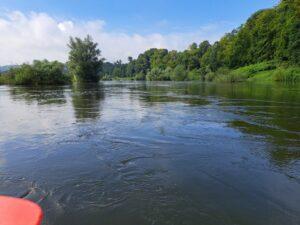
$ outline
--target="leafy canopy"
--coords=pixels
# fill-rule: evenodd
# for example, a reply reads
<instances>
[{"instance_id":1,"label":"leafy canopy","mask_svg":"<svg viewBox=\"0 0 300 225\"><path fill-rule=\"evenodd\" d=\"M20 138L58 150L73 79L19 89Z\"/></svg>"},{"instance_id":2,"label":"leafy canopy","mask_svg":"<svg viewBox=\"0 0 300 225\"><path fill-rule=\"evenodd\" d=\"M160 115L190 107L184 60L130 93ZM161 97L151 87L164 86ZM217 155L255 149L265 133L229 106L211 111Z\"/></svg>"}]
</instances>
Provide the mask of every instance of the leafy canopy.
<instances>
[{"instance_id":1,"label":"leafy canopy","mask_svg":"<svg viewBox=\"0 0 300 225\"><path fill-rule=\"evenodd\" d=\"M97 48L98 44L93 42L92 38L88 35L86 38L82 39L75 37L76 38L71 37L68 46L70 49L69 55L68 68L69 72L73 78L74 81L91 82L98 82L100 78L100 72L101 72L104 59L101 56L101 51Z\"/></svg>"}]
</instances>

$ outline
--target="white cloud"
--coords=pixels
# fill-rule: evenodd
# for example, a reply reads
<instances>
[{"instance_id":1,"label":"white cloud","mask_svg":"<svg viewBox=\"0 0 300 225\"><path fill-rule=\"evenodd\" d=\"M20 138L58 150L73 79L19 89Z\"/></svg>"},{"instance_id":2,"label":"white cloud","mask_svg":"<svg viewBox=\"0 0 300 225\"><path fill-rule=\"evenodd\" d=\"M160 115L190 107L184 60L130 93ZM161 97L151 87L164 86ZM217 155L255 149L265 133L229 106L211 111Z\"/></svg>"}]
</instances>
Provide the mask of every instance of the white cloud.
<instances>
[{"instance_id":1,"label":"white cloud","mask_svg":"<svg viewBox=\"0 0 300 225\"><path fill-rule=\"evenodd\" d=\"M199 42L205 40L216 41L226 32L233 28L232 24L226 23L221 23L208 25L201 27L195 32L172 33L166 34L154 33L145 35L141 34L130 34L123 32L105 31L105 22L101 20L85 21L66 20L61 21L45 13L39 13L33 12L26 14L19 11L13 11L0 14L0 65L13 64L17 64L25 62L30 62L35 59L39 59L58 60L64 62L67 60L67 54L68 50L67 45L70 36L74 36L83 37L89 34L98 42L103 56L109 61L114 61L118 59L126 60L128 56L138 57L138 54L152 47L182 50L188 46L192 42Z\"/></svg>"}]
</instances>

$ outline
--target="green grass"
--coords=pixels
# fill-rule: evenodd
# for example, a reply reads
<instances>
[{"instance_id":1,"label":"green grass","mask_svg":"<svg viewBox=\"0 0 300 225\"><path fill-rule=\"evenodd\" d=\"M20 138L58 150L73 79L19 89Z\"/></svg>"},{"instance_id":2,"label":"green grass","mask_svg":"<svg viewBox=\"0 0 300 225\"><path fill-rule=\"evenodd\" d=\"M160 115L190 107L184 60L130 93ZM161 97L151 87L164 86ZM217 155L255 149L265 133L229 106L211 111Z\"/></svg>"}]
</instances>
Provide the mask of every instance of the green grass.
<instances>
[{"instance_id":1,"label":"green grass","mask_svg":"<svg viewBox=\"0 0 300 225\"><path fill-rule=\"evenodd\" d=\"M255 75L247 79L248 81L263 82L270 82L274 81L273 75L276 70L275 68L275 70L263 71L258 72L254 74Z\"/></svg>"},{"instance_id":2,"label":"green grass","mask_svg":"<svg viewBox=\"0 0 300 225\"><path fill-rule=\"evenodd\" d=\"M237 69L233 70L233 72L234 74L243 76L249 78L253 77L260 73L260 72L269 71L275 70L277 67L275 62L271 61L267 62L264 62L251 65L243 67L241 67Z\"/></svg>"},{"instance_id":3,"label":"green grass","mask_svg":"<svg viewBox=\"0 0 300 225\"><path fill-rule=\"evenodd\" d=\"M287 65L278 66L275 62L269 61L271 62L265 62L251 65L239 68L234 70L230 70L225 68L222 68L212 74L207 74L207 81L228 82L230 83L247 81L264 82L274 82L272 81L281 82L300 82L300 66L285 66Z\"/></svg>"},{"instance_id":4,"label":"green grass","mask_svg":"<svg viewBox=\"0 0 300 225\"><path fill-rule=\"evenodd\" d=\"M279 68L273 73L273 77L275 81L284 82L299 82L300 80L300 67L296 67L296 66L294 67L283 68Z\"/></svg>"}]
</instances>

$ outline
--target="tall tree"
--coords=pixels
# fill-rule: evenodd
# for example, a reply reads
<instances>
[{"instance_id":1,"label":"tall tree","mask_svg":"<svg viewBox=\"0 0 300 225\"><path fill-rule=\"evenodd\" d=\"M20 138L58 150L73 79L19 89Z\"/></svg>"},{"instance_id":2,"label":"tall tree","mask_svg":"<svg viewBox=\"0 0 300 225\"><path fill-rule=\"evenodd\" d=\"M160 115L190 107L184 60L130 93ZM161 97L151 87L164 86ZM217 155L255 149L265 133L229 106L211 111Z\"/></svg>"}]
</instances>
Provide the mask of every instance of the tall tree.
<instances>
[{"instance_id":1,"label":"tall tree","mask_svg":"<svg viewBox=\"0 0 300 225\"><path fill-rule=\"evenodd\" d=\"M68 66L69 71L74 81L91 82L98 82L100 78L100 72L101 72L104 59L101 56L101 51L97 48L98 44L93 42L92 38L88 35L86 38L82 39L75 37L76 38L71 37L68 46L70 48Z\"/></svg>"}]
</instances>

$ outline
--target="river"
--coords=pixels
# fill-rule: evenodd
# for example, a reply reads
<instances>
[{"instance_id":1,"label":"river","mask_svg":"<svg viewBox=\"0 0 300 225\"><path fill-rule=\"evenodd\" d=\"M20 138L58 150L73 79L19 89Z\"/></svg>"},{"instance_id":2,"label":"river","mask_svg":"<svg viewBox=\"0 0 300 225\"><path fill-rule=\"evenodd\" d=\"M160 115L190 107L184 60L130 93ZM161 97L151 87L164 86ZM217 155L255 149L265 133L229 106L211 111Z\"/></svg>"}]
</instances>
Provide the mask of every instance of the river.
<instances>
[{"instance_id":1,"label":"river","mask_svg":"<svg viewBox=\"0 0 300 225\"><path fill-rule=\"evenodd\" d=\"M48 87L22 87L0 86L0 194L22 197L35 201L41 205L45 214L43 224L52 225L203 225L296 225L300 224L300 85L240 83L236 84L151 82L103 82L96 85L83 85Z\"/></svg>"}]
</instances>

